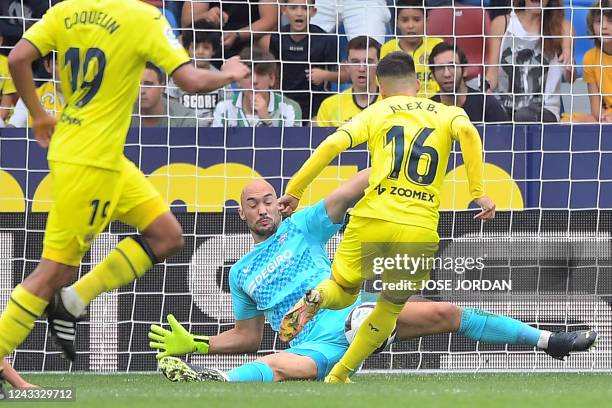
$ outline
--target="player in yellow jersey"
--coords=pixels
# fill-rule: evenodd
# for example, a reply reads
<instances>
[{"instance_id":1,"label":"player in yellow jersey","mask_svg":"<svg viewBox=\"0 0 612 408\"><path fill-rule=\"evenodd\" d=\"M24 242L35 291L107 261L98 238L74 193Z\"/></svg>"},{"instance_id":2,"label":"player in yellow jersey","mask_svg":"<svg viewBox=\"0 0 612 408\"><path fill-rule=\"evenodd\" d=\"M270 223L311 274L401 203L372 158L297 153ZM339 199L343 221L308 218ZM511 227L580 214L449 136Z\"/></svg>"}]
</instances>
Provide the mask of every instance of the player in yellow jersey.
<instances>
[{"instance_id":1,"label":"player in yellow jersey","mask_svg":"<svg viewBox=\"0 0 612 408\"><path fill-rule=\"evenodd\" d=\"M228 60L220 72L196 69L159 10L138 0L66 0L49 9L41 20L28 30L9 55L9 65L18 92L29 110L36 139L42 147L49 147L48 158L53 184L53 206L48 216L40 264L12 293L0 320L0 359L9 354L27 337L37 319L46 310L52 335L69 360L75 359L74 341L77 321L89 303L100 293L118 288L140 277L155 264L180 249L183 241L181 227L160 195L135 166L125 158L123 151L132 108L139 91L139 83L147 61L151 61L169 73L178 86L190 92L208 92L248 75L249 69L236 58ZM60 62L59 76L66 104L58 122L46 113L37 98L30 63L56 49ZM95 237L112 220L120 220L137 228L141 233L122 240L103 261L69 288L60 290L74 278L81 260Z\"/></svg>"},{"instance_id":2,"label":"player in yellow jersey","mask_svg":"<svg viewBox=\"0 0 612 408\"><path fill-rule=\"evenodd\" d=\"M494 217L495 205L484 193L482 183L482 146L479 134L462 109L415 97L419 87L412 58L404 52L394 52L382 59L376 71L383 100L372 105L328 137L315 151L289 183L285 195L279 201L285 214L292 213L305 189L328 163L346 149L367 142L371 155L371 170L368 187L363 198L355 205L343 239L337 250L332 266L332 278L324 281L311 290L284 316L280 329L280 339L288 341L295 337L320 308L341 309L353 303L357 297L363 278L370 278L374 259L393 259L397 256L407 255L412 258L434 256L439 239L437 231L440 188L444 178L453 141L459 140L467 171L470 191L475 201L482 209L474 218L486 220ZM382 274L383 290L372 313L362 325L348 350L326 378L327 382L345 382L364 360L388 338L394 327L399 313L408 297L418 291L420 281L427 278L429 271L422 266L407 273L397 266L391 266ZM413 282L415 286L395 287L384 284L405 282Z\"/></svg>"}]
</instances>

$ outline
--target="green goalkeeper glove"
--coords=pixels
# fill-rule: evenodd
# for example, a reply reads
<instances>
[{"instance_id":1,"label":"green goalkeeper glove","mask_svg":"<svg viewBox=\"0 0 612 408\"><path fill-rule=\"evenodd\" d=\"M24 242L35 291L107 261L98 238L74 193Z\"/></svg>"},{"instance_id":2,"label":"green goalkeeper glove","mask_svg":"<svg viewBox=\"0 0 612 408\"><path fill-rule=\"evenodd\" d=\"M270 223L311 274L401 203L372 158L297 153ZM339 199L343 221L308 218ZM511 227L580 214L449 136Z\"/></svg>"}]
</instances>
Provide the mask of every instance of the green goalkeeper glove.
<instances>
[{"instance_id":1,"label":"green goalkeeper glove","mask_svg":"<svg viewBox=\"0 0 612 408\"><path fill-rule=\"evenodd\" d=\"M168 314L167 319L172 331L169 331L157 325L151 325L148 336L152 341L148 344L151 348L163 350L155 355L158 360L167 356L179 356L194 352L202 354L207 354L209 350L209 336L198 336L190 334L175 318L172 314Z\"/></svg>"}]
</instances>

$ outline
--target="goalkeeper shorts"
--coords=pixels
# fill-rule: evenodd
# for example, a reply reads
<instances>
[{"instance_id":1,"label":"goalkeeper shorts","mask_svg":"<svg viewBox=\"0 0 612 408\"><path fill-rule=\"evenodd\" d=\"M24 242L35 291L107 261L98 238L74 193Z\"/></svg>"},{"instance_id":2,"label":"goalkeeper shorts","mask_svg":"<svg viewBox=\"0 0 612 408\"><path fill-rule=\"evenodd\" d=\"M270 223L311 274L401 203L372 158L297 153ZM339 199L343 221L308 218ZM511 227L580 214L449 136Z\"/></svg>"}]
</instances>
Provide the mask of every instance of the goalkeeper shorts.
<instances>
[{"instance_id":1,"label":"goalkeeper shorts","mask_svg":"<svg viewBox=\"0 0 612 408\"><path fill-rule=\"evenodd\" d=\"M78 266L96 236L113 220L118 220L142 230L146 229L156 218L169 210L168 206L154 187L131 161L123 157L122 169L117 171L69 163L53 161L49 162L52 180L53 204L48 216L43 245L42 257L65 265Z\"/></svg>"}]
</instances>

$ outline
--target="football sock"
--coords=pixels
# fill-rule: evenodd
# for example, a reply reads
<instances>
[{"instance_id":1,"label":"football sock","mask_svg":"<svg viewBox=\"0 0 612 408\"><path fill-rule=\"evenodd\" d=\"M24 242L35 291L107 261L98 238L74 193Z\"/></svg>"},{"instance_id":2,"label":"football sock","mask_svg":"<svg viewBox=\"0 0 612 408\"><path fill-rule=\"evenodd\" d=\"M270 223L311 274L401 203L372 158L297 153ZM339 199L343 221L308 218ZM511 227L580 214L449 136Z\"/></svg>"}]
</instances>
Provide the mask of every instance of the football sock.
<instances>
[{"instance_id":1,"label":"football sock","mask_svg":"<svg viewBox=\"0 0 612 408\"><path fill-rule=\"evenodd\" d=\"M63 296L65 305L69 304L76 305L89 304L93 299L102 293L118 288L131 282L140 277L157 262L151 250L142 237L129 237L119 242L103 261L82 277L72 286L75 291L64 291ZM70 299L76 295L80 298L81 303ZM77 310L68 310L76 316L80 315Z\"/></svg>"},{"instance_id":2,"label":"football sock","mask_svg":"<svg viewBox=\"0 0 612 408\"><path fill-rule=\"evenodd\" d=\"M395 304L388 301L381 296L378 299L376 305L369 316L363 322L350 346L341 359L333 368L330 374L342 380L344 380L361 365L363 361L377 349L391 334L396 325L397 317L403 308L404 304Z\"/></svg>"},{"instance_id":3,"label":"football sock","mask_svg":"<svg viewBox=\"0 0 612 408\"><path fill-rule=\"evenodd\" d=\"M496 344L525 344L546 349L551 332L540 330L520 321L504 316L489 313L481 310L466 308L462 310L460 327L457 333L474 340Z\"/></svg>"},{"instance_id":4,"label":"football sock","mask_svg":"<svg viewBox=\"0 0 612 408\"><path fill-rule=\"evenodd\" d=\"M345 291L344 288L334 281L330 279L326 279L319 284L316 289L321 295L322 302L321 303L321 308L326 309L339 310L351 305L357 300L358 293L352 294Z\"/></svg>"},{"instance_id":5,"label":"football sock","mask_svg":"<svg viewBox=\"0 0 612 408\"><path fill-rule=\"evenodd\" d=\"M232 382L273 382L273 371L271 367L264 363L259 361L255 361L235 368L226 372L226 374Z\"/></svg>"},{"instance_id":6,"label":"football sock","mask_svg":"<svg viewBox=\"0 0 612 408\"><path fill-rule=\"evenodd\" d=\"M35 321L43 314L48 302L26 290L22 285L18 285L11 294L6 308L0 317L0 359L2 359L15 350L16 347L22 343L33 329Z\"/></svg>"}]
</instances>

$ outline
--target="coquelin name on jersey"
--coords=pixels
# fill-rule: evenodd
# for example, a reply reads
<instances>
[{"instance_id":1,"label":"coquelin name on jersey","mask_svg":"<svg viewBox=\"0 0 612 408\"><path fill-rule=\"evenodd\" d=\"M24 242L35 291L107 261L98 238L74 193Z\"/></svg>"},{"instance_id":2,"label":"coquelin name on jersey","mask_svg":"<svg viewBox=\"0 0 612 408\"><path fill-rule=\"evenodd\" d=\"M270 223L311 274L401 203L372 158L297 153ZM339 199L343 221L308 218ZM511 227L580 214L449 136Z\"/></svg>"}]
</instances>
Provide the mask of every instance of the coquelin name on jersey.
<instances>
[{"instance_id":1,"label":"coquelin name on jersey","mask_svg":"<svg viewBox=\"0 0 612 408\"><path fill-rule=\"evenodd\" d=\"M65 17L64 22L66 29L70 29L79 24L92 24L97 25L103 28L111 34L113 34L120 26L113 17L103 12L91 10L76 12L70 17Z\"/></svg>"}]
</instances>

